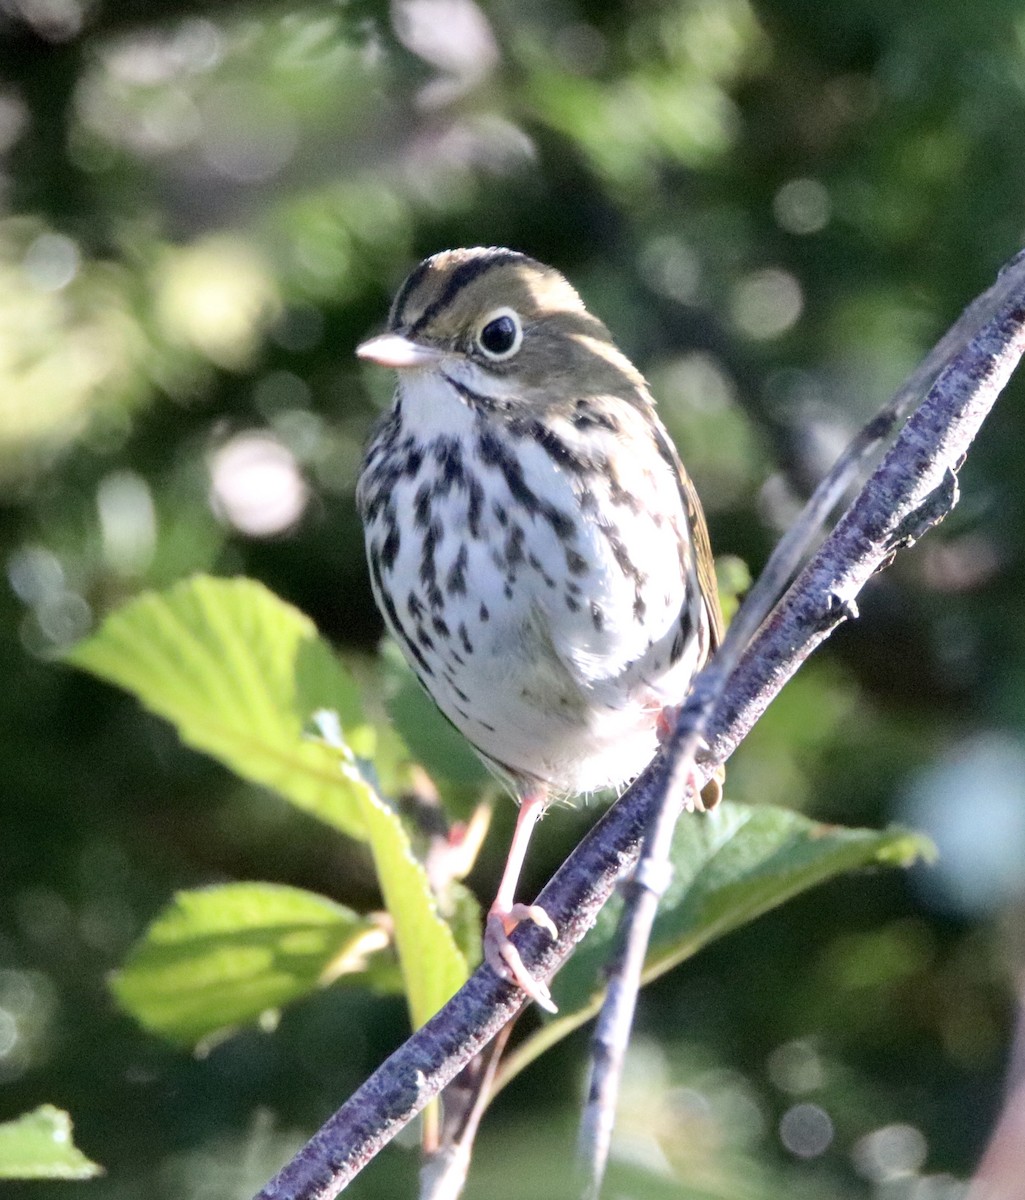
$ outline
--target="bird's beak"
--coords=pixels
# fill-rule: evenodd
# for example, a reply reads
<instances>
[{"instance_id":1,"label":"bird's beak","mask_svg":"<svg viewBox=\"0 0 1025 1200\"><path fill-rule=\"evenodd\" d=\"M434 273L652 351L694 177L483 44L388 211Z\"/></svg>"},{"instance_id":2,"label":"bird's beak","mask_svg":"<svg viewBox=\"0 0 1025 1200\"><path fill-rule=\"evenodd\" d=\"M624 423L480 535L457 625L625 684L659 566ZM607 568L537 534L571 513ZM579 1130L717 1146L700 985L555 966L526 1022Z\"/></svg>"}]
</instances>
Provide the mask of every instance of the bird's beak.
<instances>
[{"instance_id":1,"label":"bird's beak","mask_svg":"<svg viewBox=\"0 0 1025 1200\"><path fill-rule=\"evenodd\" d=\"M399 334L387 333L373 338L359 345L355 352L357 357L380 365L397 369L405 369L429 366L439 361L443 356L443 352L436 348L417 343Z\"/></svg>"}]
</instances>

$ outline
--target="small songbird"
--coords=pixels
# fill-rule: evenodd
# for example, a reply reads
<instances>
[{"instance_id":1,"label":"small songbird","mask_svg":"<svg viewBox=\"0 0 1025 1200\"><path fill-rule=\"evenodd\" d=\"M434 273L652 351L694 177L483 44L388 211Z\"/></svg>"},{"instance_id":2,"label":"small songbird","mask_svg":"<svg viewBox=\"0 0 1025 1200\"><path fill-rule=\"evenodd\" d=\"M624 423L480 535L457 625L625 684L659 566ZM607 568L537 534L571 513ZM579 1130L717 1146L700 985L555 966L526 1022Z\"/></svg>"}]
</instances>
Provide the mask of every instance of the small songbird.
<instances>
[{"instance_id":1,"label":"small songbird","mask_svg":"<svg viewBox=\"0 0 1025 1200\"><path fill-rule=\"evenodd\" d=\"M626 785L653 759L665 711L679 705L723 633L706 525L698 497L658 416L646 382L562 274L520 253L496 247L444 251L423 261L406 279L393 301L386 332L357 347L359 357L397 370L395 400L370 440L357 488L373 590L390 631L434 702L520 800L520 811L502 880L485 926L485 955L492 968L554 1012L547 986L530 975L507 935L527 918L557 933L541 907L514 903L517 881L533 825L551 801Z\"/></svg>"}]
</instances>

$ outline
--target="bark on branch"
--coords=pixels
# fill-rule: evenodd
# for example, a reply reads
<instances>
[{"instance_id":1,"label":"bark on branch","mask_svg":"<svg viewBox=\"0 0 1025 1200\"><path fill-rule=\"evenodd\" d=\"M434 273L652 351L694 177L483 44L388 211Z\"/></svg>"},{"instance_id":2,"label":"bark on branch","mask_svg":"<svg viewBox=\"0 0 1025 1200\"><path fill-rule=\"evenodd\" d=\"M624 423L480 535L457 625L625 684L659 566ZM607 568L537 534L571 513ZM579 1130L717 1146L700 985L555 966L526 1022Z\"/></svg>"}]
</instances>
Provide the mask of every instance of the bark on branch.
<instances>
[{"instance_id":1,"label":"bark on branch","mask_svg":"<svg viewBox=\"0 0 1025 1200\"><path fill-rule=\"evenodd\" d=\"M856 615L856 596L874 573L945 515L957 500L956 474L977 431L1025 350L1025 257L1019 256L1004 269L993 288L975 302L927 360L930 367L915 374L933 377L939 359L947 362L875 472L760 630L727 682L710 724L711 766L728 757L805 659L843 620ZM450 1002L380 1066L278 1175L259 1192L255 1200L330 1200L523 1008L523 994L482 966ZM583 839L538 898L561 932L557 942L527 922L512 935L529 970L547 977L560 968L636 859L649 815L666 781L661 759L656 761Z\"/></svg>"}]
</instances>

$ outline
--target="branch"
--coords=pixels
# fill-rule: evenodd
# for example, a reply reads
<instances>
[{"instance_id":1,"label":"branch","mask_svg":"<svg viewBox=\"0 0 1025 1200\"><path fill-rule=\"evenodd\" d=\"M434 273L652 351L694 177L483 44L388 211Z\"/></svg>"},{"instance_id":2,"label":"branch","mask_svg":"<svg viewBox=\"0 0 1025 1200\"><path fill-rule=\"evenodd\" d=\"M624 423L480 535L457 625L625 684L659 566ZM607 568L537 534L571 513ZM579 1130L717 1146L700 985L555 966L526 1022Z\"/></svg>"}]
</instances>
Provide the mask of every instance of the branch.
<instances>
[{"instance_id":1,"label":"branch","mask_svg":"<svg viewBox=\"0 0 1025 1200\"><path fill-rule=\"evenodd\" d=\"M645 834L638 862L623 890L625 901L613 949L606 967L606 994L592 1034L591 1064L578 1140L578 1168L583 1179L585 1200L598 1200L611 1147L619 1089L650 937L660 901L672 878L670 852L676 824L684 807L701 807L695 782L695 761L726 688L750 642L809 551L831 512L862 470L864 463L889 439L897 423L947 363L950 382L959 395L974 393L962 386L955 358L984 319L1011 295L1005 279L964 314L885 407L855 437L816 489L801 513L783 537L733 619L711 665L697 678L663 753L667 764L660 795ZM921 508L910 491L903 499L907 510L893 512L894 530L901 531L897 540L905 544L942 518L956 502L956 483L951 469L947 488L941 482ZM907 475L902 444L897 446L892 463L899 481ZM897 534L883 530L880 543L885 549ZM841 561L845 561L843 547L837 548Z\"/></svg>"},{"instance_id":2,"label":"branch","mask_svg":"<svg viewBox=\"0 0 1025 1200\"><path fill-rule=\"evenodd\" d=\"M855 597L873 573L949 510L956 498L955 472L982 422L1025 349L1025 265L1021 255L1010 263L991 290L978 300L940 344L945 353L963 337L956 331L985 320L984 328L948 364L865 487L761 630L728 680L709 726L710 768L728 758L790 676L841 621L856 614ZM526 1003L524 995L483 965L446 1006L382 1064L254 1200L328 1200L338 1194L372 1157L448 1083ZM659 757L588 833L538 898L561 932L554 943L541 931L525 923L512 935L529 970L546 978L557 971L592 924L621 877L635 864L645 826L664 786L665 762Z\"/></svg>"}]
</instances>

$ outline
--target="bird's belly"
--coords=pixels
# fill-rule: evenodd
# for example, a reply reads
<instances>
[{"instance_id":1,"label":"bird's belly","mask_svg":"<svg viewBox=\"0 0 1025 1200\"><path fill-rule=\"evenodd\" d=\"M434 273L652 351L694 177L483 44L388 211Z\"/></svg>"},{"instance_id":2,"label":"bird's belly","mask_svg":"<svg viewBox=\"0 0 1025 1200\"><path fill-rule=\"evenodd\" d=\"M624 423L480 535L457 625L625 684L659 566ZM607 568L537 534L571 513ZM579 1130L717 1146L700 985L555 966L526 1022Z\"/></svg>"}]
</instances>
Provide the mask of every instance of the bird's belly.
<instances>
[{"instance_id":1,"label":"bird's belly","mask_svg":"<svg viewBox=\"0 0 1025 1200\"><path fill-rule=\"evenodd\" d=\"M437 438L422 457L426 467L398 478L366 524L368 557L379 604L408 661L439 707L483 756L521 782L541 780L560 793L573 794L620 786L641 771L656 750L656 721L663 705L682 701L693 669L679 632L687 591L669 522L654 523L644 514L620 514L616 541L583 512L573 482L550 472L540 487L527 471L522 480L482 458L476 442Z\"/></svg>"},{"instance_id":2,"label":"bird's belly","mask_svg":"<svg viewBox=\"0 0 1025 1200\"><path fill-rule=\"evenodd\" d=\"M568 797L620 786L635 777L653 756L657 745L656 722L662 706L653 694L639 690L617 697L614 702L583 689L556 661L541 659L512 662L502 654L482 655L456 678L460 693L453 695L446 684L432 693L442 709L484 757L519 781L541 780L554 792Z\"/></svg>"}]
</instances>

